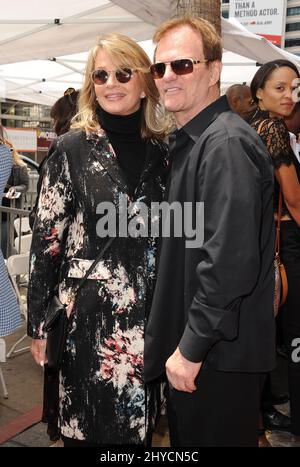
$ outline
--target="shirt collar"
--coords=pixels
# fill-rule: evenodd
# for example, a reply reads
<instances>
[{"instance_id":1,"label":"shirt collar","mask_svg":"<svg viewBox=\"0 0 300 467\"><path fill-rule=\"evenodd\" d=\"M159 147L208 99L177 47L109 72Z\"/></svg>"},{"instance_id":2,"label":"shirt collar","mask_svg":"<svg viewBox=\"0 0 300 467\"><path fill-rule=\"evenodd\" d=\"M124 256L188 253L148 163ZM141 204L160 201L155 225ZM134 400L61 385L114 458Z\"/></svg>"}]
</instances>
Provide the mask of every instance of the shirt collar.
<instances>
[{"instance_id":1,"label":"shirt collar","mask_svg":"<svg viewBox=\"0 0 300 467\"><path fill-rule=\"evenodd\" d=\"M222 96L215 101L204 109L185 125L181 129L187 134L196 142L209 125L222 113L231 109L230 108L226 96Z\"/></svg>"}]
</instances>

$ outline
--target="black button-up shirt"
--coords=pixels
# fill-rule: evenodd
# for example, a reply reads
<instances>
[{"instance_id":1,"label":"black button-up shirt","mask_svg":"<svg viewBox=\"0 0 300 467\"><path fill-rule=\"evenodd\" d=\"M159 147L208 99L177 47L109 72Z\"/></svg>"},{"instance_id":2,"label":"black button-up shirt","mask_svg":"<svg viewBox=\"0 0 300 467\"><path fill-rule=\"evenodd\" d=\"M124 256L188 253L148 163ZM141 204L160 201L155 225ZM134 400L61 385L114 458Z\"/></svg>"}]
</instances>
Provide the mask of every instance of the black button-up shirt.
<instances>
[{"instance_id":1,"label":"black button-up shirt","mask_svg":"<svg viewBox=\"0 0 300 467\"><path fill-rule=\"evenodd\" d=\"M187 249L186 236L176 237L172 228L170 237L162 239L157 283L146 334L145 351L145 380L150 380L162 374L167 359L177 347L188 360L196 362L202 361L213 368L226 371L269 371L275 364L275 350L273 307L274 287L274 229L272 204L273 188L273 172L270 158L258 135L238 116L230 111L226 98L222 97L210 105L184 126L173 134L170 147L172 165L167 194L168 202L192 203L194 220L197 213L195 207L197 202L204 202L204 238L203 245Z\"/></svg>"}]
</instances>

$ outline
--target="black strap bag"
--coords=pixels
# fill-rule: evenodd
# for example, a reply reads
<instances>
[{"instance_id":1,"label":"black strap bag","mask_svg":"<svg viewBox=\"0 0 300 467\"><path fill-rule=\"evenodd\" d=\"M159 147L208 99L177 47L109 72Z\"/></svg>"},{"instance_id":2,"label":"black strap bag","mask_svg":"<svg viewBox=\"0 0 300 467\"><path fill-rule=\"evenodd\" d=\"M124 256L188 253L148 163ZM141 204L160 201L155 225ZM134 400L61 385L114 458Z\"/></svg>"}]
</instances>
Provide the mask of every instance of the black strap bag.
<instances>
[{"instance_id":1,"label":"black strap bag","mask_svg":"<svg viewBox=\"0 0 300 467\"><path fill-rule=\"evenodd\" d=\"M62 304L57 295L58 294L54 294L47 307L46 317L43 328L43 331L47 332L47 342L46 351L49 369L60 370L61 366L68 333L68 327L69 319L67 315L67 305ZM101 259L116 237L111 237L107 242L103 249L100 252L93 263L87 271L85 275L81 280L70 302L74 304L76 295L80 289L82 287L97 264Z\"/></svg>"}]
</instances>

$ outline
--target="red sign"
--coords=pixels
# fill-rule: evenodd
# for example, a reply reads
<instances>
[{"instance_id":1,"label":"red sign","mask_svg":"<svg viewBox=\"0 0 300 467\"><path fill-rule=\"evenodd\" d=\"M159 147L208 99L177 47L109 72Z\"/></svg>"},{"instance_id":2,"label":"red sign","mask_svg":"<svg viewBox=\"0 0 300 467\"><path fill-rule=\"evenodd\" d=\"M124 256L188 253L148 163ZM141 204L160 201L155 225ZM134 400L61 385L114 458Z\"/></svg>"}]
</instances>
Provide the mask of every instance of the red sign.
<instances>
[{"instance_id":1,"label":"red sign","mask_svg":"<svg viewBox=\"0 0 300 467\"><path fill-rule=\"evenodd\" d=\"M281 36L279 35L274 35L262 34L258 34L263 37L264 37L269 41L275 45L280 47L281 45Z\"/></svg>"}]
</instances>

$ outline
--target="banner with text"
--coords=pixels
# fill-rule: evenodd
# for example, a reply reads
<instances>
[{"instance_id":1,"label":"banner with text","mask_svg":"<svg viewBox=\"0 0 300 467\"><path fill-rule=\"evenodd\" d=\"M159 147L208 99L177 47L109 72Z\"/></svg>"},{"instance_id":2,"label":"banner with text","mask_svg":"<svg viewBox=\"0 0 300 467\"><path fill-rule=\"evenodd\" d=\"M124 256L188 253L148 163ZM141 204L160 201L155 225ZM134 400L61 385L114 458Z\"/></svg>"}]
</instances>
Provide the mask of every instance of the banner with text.
<instances>
[{"instance_id":1,"label":"banner with text","mask_svg":"<svg viewBox=\"0 0 300 467\"><path fill-rule=\"evenodd\" d=\"M37 134L36 130L32 129L16 128L6 128L7 135L9 140L13 145L16 150L22 152L37 152Z\"/></svg>"},{"instance_id":2,"label":"banner with text","mask_svg":"<svg viewBox=\"0 0 300 467\"><path fill-rule=\"evenodd\" d=\"M264 37L277 46L281 46L282 38L284 32L286 15L286 0L254 0L248 1L230 0L230 4L229 17L233 17L239 21L245 28L254 33Z\"/></svg>"}]
</instances>

